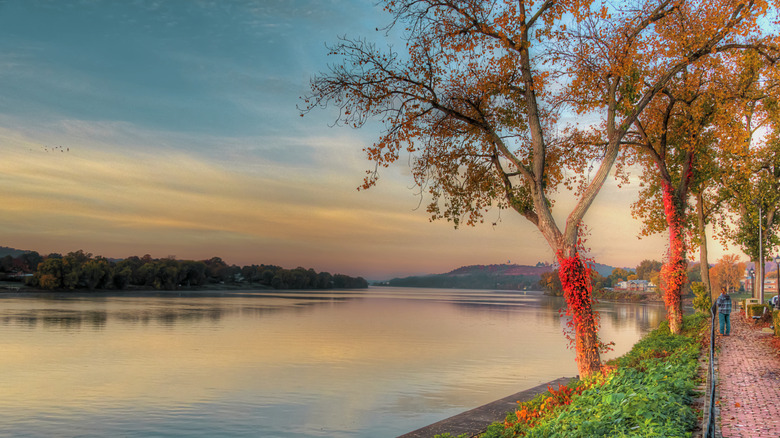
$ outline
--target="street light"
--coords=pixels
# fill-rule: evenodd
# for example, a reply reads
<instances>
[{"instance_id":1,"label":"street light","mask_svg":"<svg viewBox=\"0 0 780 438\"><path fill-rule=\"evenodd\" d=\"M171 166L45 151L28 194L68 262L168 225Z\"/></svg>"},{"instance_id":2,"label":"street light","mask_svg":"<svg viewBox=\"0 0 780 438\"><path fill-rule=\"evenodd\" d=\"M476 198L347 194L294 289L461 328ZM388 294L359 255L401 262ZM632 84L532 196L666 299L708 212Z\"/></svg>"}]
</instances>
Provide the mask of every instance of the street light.
<instances>
[{"instance_id":1,"label":"street light","mask_svg":"<svg viewBox=\"0 0 780 438\"><path fill-rule=\"evenodd\" d=\"M750 285L751 291L751 295L755 296L755 279L754 275L755 271L754 268L750 268L749 271Z\"/></svg>"}]
</instances>

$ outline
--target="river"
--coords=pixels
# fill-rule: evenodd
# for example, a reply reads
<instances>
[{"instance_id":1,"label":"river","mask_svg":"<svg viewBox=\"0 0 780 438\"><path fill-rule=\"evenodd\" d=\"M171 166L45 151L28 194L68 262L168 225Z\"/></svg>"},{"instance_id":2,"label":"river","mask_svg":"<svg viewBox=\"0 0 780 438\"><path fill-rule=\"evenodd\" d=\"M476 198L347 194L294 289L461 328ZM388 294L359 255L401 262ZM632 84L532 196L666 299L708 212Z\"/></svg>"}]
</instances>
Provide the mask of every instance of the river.
<instances>
[{"instance_id":1,"label":"river","mask_svg":"<svg viewBox=\"0 0 780 438\"><path fill-rule=\"evenodd\" d=\"M0 293L0 436L161 437L393 437L558 377L577 375L574 354L562 333L565 324L559 315L563 300L533 292L398 288L373 288L358 291L296 292L234 292L226 294L123 296L51 295L16 297ZM625 353L644 334L665 318L662 305L600 302L602 339L616 342L611 357Z\"/></svg>"}]
</instances>

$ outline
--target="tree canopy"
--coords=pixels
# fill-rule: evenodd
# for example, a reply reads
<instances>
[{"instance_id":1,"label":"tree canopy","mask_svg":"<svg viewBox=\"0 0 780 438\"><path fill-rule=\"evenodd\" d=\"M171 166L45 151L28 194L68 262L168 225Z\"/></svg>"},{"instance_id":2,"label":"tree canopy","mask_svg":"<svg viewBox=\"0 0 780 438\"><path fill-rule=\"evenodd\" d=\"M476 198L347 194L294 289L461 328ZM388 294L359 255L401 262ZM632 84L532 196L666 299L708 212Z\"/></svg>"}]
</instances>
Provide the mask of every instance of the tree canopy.
<instances>
[{"instance_id":1,"label":"tree canopy","mask_svg":"<svg viewBox=\"0 0 780 438\"><path fill-rule=\"evenodd\" d=\"M368 282L361 277L354 277L302 268L288 269L272 265L250 265L241 267L228 264L218 257L200 261L188 260L178 260L172 257L157 259L147 254L142 257L133 256L120 260L112 260L79 250L63 255L53 254L43 257L34 252L25 253L15 258L8 256L0 259L0 274L25 273L34 274L26 279L30 286L51 290L101 289L106 290L146 289L163 290L185 290L208 287L217 284L227 284L239 287L254 286L276 289L320 289L367 288ZM26 262L30 260L38 262L32 268Z\"/></svg>"},{"instance_id":2,"label":"tree canopy","mask_svg":"<svg viewBox=\"0 0 780 438\"><path fill-rule=\"evenodd\" d=\"M338 109L337 122L356 127L375 117L386 125L377 142L364 150L375 166L364 179L363 189L376 184L380 170L409 153L414 181L431 196L427 209L432 218L471 225L482 222L484 213L492 207L512 209L535 225L559 259L561 280L575 331L578 367L583 376L600 369L600 343L591 307L589 272L581 256L581 226L586 213L611 170L629 130L668 83L692 65L718 53L750 44L757 17L766 12L767 3L726 1L696 2L673 0L603 3L584 1L385 0L384 7L392 18L388 29L402 31L406 50L383 49L363 37L343 37L330 50L338 60L311 82L312 93L305 98L304 113L315 107L333 105ZM564 187L572 190L577 200L562 224L552 215L553 193ZM563 110L596 119L593 124L581 127L560 123Z\"/></svg>"}]
</instances>

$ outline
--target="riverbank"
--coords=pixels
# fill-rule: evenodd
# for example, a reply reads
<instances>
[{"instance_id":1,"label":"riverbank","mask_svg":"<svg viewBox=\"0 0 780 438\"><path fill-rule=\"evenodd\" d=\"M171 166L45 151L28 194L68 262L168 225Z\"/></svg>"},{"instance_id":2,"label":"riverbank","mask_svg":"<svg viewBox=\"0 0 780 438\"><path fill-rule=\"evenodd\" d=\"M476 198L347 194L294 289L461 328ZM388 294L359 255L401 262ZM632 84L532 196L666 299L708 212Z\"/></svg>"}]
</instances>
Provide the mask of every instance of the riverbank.
<instances>
[{"instance_id":1,"label":"riverbank","mask_svg":"<svg viewBox=\"0 0 780 438\"><path fill-rule=\"evenodd\" d=\"M593 291L593 297L598 300L626 301L629 302L663 302L663 298L659 293L655 292L626 291L606 290L602 289Z\"/></svg>"},{"instance_id":2,"label":"riverbank","mask_svg":"<svg viewBox=\"0 0 780 438\"><path fill-rule=\"evenodd\" d=\"M211 283L201 286L184 286L174 290L164 290L147 287L129 286L123 289L95 289L91 290L79 288L71 290L65 289L48 290L25 285L19 282L0 281L0 294L13 293L47 294L58 293L64 294L105 295L136 295L163 294L167 295L215 293L237 291L330 291L334 289L278 289L257 283ZM653 303L663 302L662 296L655 292L620 291L608 290L595 290L592 296L597 300L603 300L642 303L644 302ZM508 290L496 290L500 292L523 292ZM366 288L337 288L341 289L348 289L362 290Z\"/></svg>"},{"instance_id":3,"label":"riverbank","mask_svg":"<svg viewBox=\"0 0 780 438\"><path fill-rule=\"evenodd\" d=\"M212 284L201 286L184 287L174 290L163 290L133 286L122 289L75 289L71 290L63 289L48 290L28 286L15 282L0 281L0 295L15 296L38 296L47 294L56 295L81 296L202 296L209 295L218 296L228 294L232 295L242 292L298 292L302 291L314 293L321 292L326 293L331 292L335 289L277 289L259 284ZM336 290L352 290L349 288L339 288ZM353 290L366 290L363 288L356 288Z\"/></svg>"}]
</instances>

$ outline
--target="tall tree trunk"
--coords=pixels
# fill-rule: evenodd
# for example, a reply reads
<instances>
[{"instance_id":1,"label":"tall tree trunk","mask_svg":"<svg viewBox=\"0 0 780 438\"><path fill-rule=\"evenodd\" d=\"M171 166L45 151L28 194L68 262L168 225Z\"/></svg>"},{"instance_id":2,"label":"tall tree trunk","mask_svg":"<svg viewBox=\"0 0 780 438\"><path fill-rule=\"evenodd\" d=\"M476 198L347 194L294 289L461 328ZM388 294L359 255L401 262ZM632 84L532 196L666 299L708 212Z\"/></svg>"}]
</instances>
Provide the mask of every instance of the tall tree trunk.
<instances>
[{"instance_id":1,"label":"tall tree trunk","mask_svg":"<svg viewBox=\"0 0 780 438\"><path fill-rule=\"evenodd\" d=\"M687 281L687 263L685 259L686 250L683 232L683 221L681 204L668 184L664 184L664 193L663 198L666 218L669 228L669 251L667 263L662 268L661 272L662 286L664 290L664 298L670 330L674 334L680 334L682 326L682 291Z\"/></svg>"},{"instance_id":2,"label":"tall tree trunk","mask_svg":"<svg viewBox=\"0 0 780 438\"><path fill-rule=\"evenodd\" d=\"M767 250L767 246L766 243L771 239L768 235L773 228L773 225L775 221L775 210L769 207L765 213L766 222L763 229L765 233L762 233L763 240L762 245L763 247L761 265L761 285L764 285L764 281L766 277L766 262L768 258L771 263L772 257L771 252ZM766 300L766 290L761 289L763 292L760 297L760 303L764 303ZM771 271L771 264L770 266L770 273Z\"/></svg>"},{"instance_id":3,"label":"tall tree trunk","mask_svg":"<svg viewBox=\"0 0 780 438\"><path fill-rule=\"evenodd\" d=\"M702 193L696 193L697 209L697 216L699 232L700 262L700 271L703 285L713 301L713 303L717 296L711 287L709 272L708 252L706 230L706 222L704 212L704 202Z\"/></svg>"},{"instance_id":4,"label":"tall tree trunk","mask_svg":"<svg viewBox=\"0 0 780 438\"><path fill-rule=\"evenodd\" d=\"M601 345L598 336L598 321L592 310L592 290L590 268L586 266L579 254L575 252L574 256L566 257L559 251L558 260L560 265L559 274L567 306L567 311L571 318L571 324L573 329L577 364L580 377L587 377L601 370L601 361L600 357Z\"/></svg>"}]
</instances>

